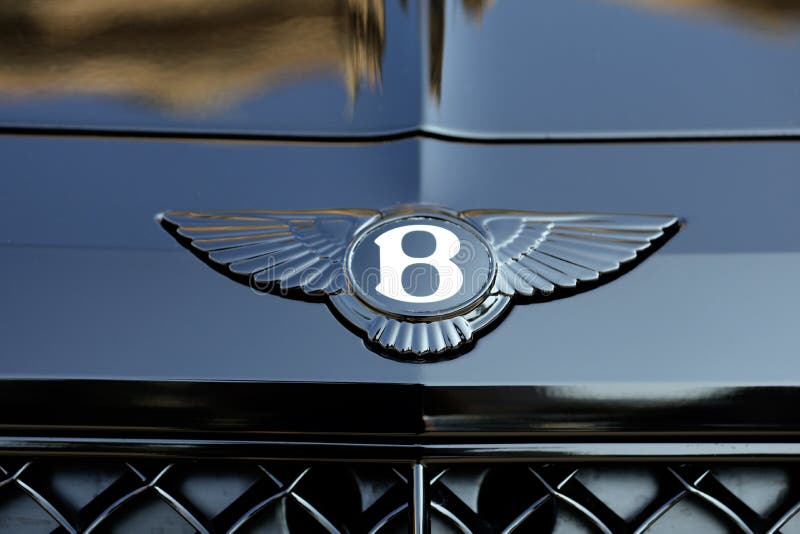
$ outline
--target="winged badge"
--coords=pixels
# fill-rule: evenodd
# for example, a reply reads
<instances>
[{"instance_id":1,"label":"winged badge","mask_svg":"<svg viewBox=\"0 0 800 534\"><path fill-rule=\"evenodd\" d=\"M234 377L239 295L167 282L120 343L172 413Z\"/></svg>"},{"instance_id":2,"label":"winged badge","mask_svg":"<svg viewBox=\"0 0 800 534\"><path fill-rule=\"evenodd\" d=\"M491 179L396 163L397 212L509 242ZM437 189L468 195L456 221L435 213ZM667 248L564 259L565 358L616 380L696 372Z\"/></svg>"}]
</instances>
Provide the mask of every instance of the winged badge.
<instances>
[{"instance_id":1,"label":"winged badge","mask_svg":"<svg viewBox=\"0 0 800 534\"><path fill-rule=\"evenodd\" d=\"M168 211L157 216L158 221L181 243L216 270L259 291L308 300L327 302L341 321L362 336L367 346L380 354L405 361L435 361L461 354L473 346L478 334L486 333L503 318L513 304L543 302L593 288L626 272L678 231L678 219L672 216L587 213L550 213L502 210L471 210L458 212L445 208L413 204L380 211L365 209L337 209L302 211Z\"/></svg>"}]
</instances>

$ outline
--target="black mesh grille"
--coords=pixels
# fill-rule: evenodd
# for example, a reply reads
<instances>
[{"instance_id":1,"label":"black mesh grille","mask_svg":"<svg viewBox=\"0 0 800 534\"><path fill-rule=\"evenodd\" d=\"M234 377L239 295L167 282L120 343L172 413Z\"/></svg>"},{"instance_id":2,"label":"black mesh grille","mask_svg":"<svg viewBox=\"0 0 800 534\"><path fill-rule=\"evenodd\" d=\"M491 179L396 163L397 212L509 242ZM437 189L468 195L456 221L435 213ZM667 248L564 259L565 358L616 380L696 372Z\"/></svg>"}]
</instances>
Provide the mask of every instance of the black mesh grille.
<instances>
[{"instance_id":1,"label":"black mesh grille","mask_svg":"<svg viewBox=\"0 0 800 534\"><path fill-rule=\"evenodd\" d=\"M188 532L408 532L411 467L406 465L189 461L177 462L97 460L78 458L21 459L0 457L0 532L20 533L83 532L177 533ZM426 468L430 491L430 514L433 532L703 532L800 532L800 476L792 463L729 464L601 463L501 464L432 465Z\"/></svg>"}]
</instances>

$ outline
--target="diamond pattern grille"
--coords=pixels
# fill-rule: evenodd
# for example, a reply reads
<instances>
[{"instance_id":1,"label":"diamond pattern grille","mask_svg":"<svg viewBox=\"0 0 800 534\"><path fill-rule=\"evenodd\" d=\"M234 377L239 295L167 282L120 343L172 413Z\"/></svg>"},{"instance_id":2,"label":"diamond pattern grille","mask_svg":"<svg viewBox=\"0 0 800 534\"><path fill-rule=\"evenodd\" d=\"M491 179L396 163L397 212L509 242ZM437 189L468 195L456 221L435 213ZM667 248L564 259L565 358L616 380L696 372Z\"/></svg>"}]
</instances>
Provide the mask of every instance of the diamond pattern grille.
<instances>
[{"instance_id":1,"label":"diamond pattern grille","mask_svg":"<svg viewBox=\"0 0 800 534\"><path fill-rule=\"evenodd\" d=\"M0 533L128 532L135 533L254 532L354 532L397 533L409 531L410 466L405 465L256 462L97 460L80 458L17 459L0 457ZM561 463L539 464L483 464L433 465L426 468L431 499L429 512L432 532L560 532L660 533L665 532L735 532L800 533L800 471L791 463L730 464L598 463Z\"/></svg>"}]
</instances>

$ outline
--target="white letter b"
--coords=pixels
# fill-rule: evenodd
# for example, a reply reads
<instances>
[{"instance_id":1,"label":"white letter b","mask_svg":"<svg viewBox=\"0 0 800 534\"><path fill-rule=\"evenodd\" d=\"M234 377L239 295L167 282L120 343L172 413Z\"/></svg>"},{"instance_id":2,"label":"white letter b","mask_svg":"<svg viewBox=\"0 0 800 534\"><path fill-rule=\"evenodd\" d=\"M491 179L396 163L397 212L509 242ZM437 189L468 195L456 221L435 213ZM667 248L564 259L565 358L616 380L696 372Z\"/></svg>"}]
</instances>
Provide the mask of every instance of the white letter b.
<instances>
[{"instance_id":1,"label":"white letter b","mask_svg":"<svg viewBox=\"0 0 800 534\"><path fill-rule=\"evenodd\" d=\"M438 226L419 224L399 227L387 231L374 240L379 249L380 261L380 280L375 289L380 293L392 299L412 303L430 303L445 300L455 295L463 286L463 275L459 267L451 260L460 251L460 239L451 231ZM402 276L406 268L414 264L428 264L438 272L439 284L434 293L426 296L417 296L409 294L403 287ZM427 232L435 238L435 249L429 256L421 258L407 256L402 248L403 237L409 233L418 231Z\"/></svg>"}]
</instances>

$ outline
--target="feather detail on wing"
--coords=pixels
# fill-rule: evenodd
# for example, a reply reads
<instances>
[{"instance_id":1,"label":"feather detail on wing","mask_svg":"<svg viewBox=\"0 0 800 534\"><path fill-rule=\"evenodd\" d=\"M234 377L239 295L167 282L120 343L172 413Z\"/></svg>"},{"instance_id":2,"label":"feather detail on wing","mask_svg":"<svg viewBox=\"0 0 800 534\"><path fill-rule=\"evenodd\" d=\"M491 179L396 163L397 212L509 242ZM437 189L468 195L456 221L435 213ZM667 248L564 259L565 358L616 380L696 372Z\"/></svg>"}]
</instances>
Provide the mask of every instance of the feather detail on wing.
<instances>
[{"instance_id":1,"label":"feather detail on wing","mask_svg":"<svg viewBox=\"0 0 800 534\"><path fill-rule=\"evenodd\" d=\"M485 235L496 251L499 265L498 284L500 293L528 295L538 294L547 295L561 288L575 287L580 282L597 280L604 274L617 271L622 264L633 260L648 248L678 221L672 216L628 215L581 213L549 213L479 210L463 211L460 216L476 225Z\"/></svg>"},{"instance_id":2,"label":"feather detail on wing","mask_svg":"<svg viewBox=\"0 0 800 534\"><path fill-rule=\"evenodd\" d=\"M224 268L229 276L264 291L298 289L309 295L335 294L345 289L343 262L345 251L352 237L359 228L380 213L372 210L345 209L310 211L211 211L207 212L171 211L159 215L160 222L193 250L199 256L218 267Z\"/></svg>"}]
</instances>

